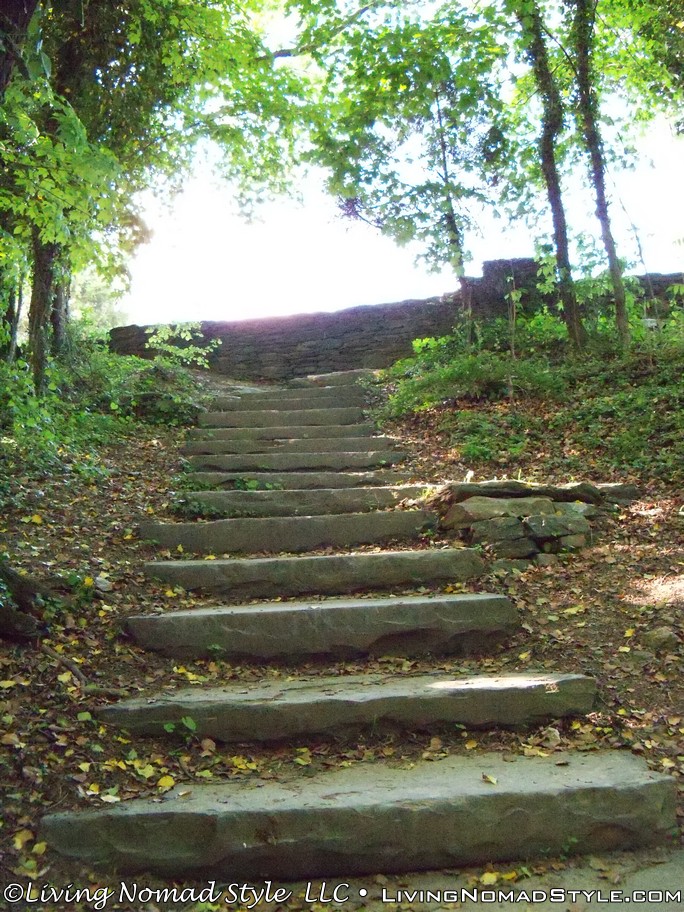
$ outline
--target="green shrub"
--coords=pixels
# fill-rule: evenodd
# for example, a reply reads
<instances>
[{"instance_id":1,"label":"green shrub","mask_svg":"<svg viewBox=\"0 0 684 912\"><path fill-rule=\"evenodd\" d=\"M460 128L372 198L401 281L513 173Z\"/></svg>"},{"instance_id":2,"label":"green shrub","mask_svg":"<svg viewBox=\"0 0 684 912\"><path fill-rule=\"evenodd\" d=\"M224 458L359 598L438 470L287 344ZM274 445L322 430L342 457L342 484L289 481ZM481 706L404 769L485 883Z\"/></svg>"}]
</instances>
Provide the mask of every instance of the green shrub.
<instances>
[{"instance_id":1,"label":"green shrub","mask_svg":"<svg viewBox=\"0 0 684 912\"><path fill-rule=\"evenodd\" d=\"M435 406L442 402L463 399L498 399L506 397L553 395L559 391L559 377L544 359L515 360L506 353L482 352L457 355L445 364L434 364L427 368L417 366L414 375L409 368L403 378L397 380L387 403L381 411L383 417L395 417L411 411L419 411Z\"/></svg>"}]
</instances>

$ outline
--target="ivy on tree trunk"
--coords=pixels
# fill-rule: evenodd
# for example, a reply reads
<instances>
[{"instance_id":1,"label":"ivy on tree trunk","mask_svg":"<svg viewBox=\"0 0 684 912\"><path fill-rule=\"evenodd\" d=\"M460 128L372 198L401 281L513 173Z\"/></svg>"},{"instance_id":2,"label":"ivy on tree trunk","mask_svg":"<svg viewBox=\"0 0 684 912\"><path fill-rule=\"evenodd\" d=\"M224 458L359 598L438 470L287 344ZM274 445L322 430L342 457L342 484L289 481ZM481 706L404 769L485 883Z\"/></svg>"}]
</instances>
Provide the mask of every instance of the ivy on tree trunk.
<instances>
[{"instance_id":1,"label":"ivy on tree trunk","mask_svg":"<svg viewBox=\"0 0 684 912\"><path fill-rule=\"evenodd\" d=\"M2 0L2 8L0 8L0 103L11 76L15 65L21 62L21 51L29 24L38 4L38 0Z\"/></svg>"},{"instance_id":2,"label":"ivy on tree trunk","mask_svg":"<svg viewBox=\"0 0 684 912\"><path fill-rule=\"evenodd\" d=\"M596 200L596 215L600 223L602 239L607 256L615 303L616 328L621 346L626 349L631 341L622 268L612 231L606 187L606 165L600 128L592 49L596 11L596 0L572 0L574 10L572 34L575 54L578 110L584 142L590 160L590 174Z\"/></svg>"},{"instance_id":3,"label":"ivy on tree trunk","mask_svg":"<svg viewBox=\"0 0 684 912\"><path fill-rule=\"evenodd\" d=\"M573 347L579 350L586 346L587 334L581 320L576 297L569 251L567 220L562 197L562 189L557 159L557 140L563 129L564 120L562 99L551 68L544 36L544 25L539 8L535 0L526 0L515 12L521 26L525 50L531 65L536 85L542 100L542 130L539 142L540 163L552 215L554 243L558 286L563 315Z\"/></svg>"},{"instance_id":4,"label":"ivy on tree trunk","mask_svg":"<svg viewBox=\"0 0 684 912\"><path fill-rule=\"evenodd\" d=\"M55 272L58 250L58 244L43 241L38 230L33 229L33 276L32 291L29 314L29 345L35 390L40 396L45 390L51 319L55 289Z\"/></svg>"}]
</instances>

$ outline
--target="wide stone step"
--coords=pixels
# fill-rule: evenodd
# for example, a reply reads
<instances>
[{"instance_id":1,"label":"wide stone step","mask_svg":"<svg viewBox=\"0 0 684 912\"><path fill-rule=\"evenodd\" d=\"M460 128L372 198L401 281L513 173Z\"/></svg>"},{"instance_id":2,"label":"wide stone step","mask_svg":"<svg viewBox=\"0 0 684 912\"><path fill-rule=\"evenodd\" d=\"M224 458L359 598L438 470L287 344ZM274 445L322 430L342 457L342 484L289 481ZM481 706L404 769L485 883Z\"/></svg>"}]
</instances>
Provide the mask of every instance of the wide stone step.
<instances>
[{"instance_id":1,"label":"wide stone step","mask_svg":"<svg viewBox=\"0 0 684 912\"><path fill-rule=\"evenodd\" d=\"M188 731L181 719L192 718L194 735L224 742L269 741L310 736L336 736L364 730L423 730L437 725L462 724L470 728L522 728L553 719L590 713L596 697L595 681L579 674L532 674L450 677L439 675L399 676L364 674L345 677L322 676L311 680L277 681L254 685L232 684L219 687L188 688L154 697L129 700L98 710L100 720L122 727L132 734L163 736L171 725L176 736Z\"/></svg>"},{"instance_id":2,"label":"wide stone step","mask_svg":"<svg viewBox=\"0 0 684 912\"><path fill-rule=\"evenodd\" d=\"M339 488L346 489L361 487L395 485L409 480L410 476L401 473L385 470L368 472L256 472L193 471L192 477L197 483L212 488L220 488L256 490L261 489L279 489L302 490Z\"/></svg>"},{"instance_id":3,"label":"wide stone step","mask_svg":"<svg viewBox=\"0 0 684 912\"><path fill-rule=\"evenodd\" d=\"M340 371L329 373L308 375L307 377L296 378L290 381L289 385L293 388L302 388L309 389L313 387L327 387L334 386L338 387L353 386L370 379L377 375L377 370L370 368L362 368L345 371Z\"/></svg>"},{"instance_id":4,"label":"wide stone step","mask_svg":"<svg viewBox=\"0 0 684 912\"><path fill-rule=\"evenodd\" d=\"M480 576L484 571L484 561L475 549L463 548L408 551L247 559L158 561L145 564L146 573L150 576L189 590L200 589L211 592L227 594L236 599L248 597L264 598L295 596L313 593L332 594L378 589L404 588L431 583L462 581Z\"/></svg>"},{"instance_id":5,"label":"wide stone step","mask_svg":"<svg viewBox=\"0 0 684 912\"><path fill-rule=\"evenodd\" d=\"M314 602L271 602L233 607L202 607L165 613L134 616L127 620L127 630L142 648L181 658L201 658L218 655L226 659L289 660L316 656L347 659L369 654L414 656L428 654L470 655L480 653L503 641L517 630L519 625L517 610L509 599L501 595L462 593L447 595L352 599L331 599Z\"/></svg>"},{"instance_id":6,"label":"wide stone step","mask_svg":"<svg viewBox=\"0 0 684 912\"><path fill-rule=\"evenodd\" d=\"M339 437L368 437L377 434L377 429L370 423L365 423L345 425L325 425L324 432L318 425L304 425L261 427L201 427L188 429L187 434L189 439L208 439L210 434L211 439L256 441L261 440L284 440L296 438L319 438L323 432L326 438Z\"/></svg>"},{"instance_id":7,"label":"wide stone step","mask_svg":"<svg viewBox=\"0 0 684 912\"><path fill-rule=\"evenodd\" d=\"M299 395L286 398L256 394L247 394L238 398L232 397L216 397L212 402L212 411L224 411L274 410L287 409L287 411L317 409L332 407L363 407L365 403L363 391L359 388L332 388L328 390L314 390L314 396L308 391L298 390ZM324 397L319 394L325 392Z\"/></svg>"},{"instance_id":8,"label":"wide stone step","mask_svg":"<svg viewBox=\"0 0 684 912\"><path fill-rule=\"evenodd\" d=\"M353 424L364 420L364 411L357 407L315 408L299 410L285 410L211 411L199 415L199 426L210 427L265 427L295 425L313 425L320 426Z\"/></svg>"},{"instance_id":9,"label":"wide stone step","mask_svg":"<svg viewBox=\"0 0 684 912\"><path fill-rule=\"evenodd\" d=\"M185 551L197 553L257 552L291 552L308 551L328 546L345 547L416 538L424 531L436 528L438 521L437 513L418 510L403 510L369 513L352 513L332 515L248 518L240 518L203 522L177 523L141 523L140 537L168 548L182 547Z\"/></svg>"},{"instance_id":10,"label":"wide stone step","mask_svg":"<svg viewBox=\"0 0 684 912\"><path fill-rule=\"evenodd\" d=\"M329 399L339 403L340 398L345 396L363 398L363 388L352 385L347 388L336 386L321 386L309 385L304 387L286 388L280 388L266 387L259 390L250 390L243 395L245 399L257 401L264 399L270 399L285 403L289 400L297 400L305 398L324 402Z\"/></svg>"},{"instance_id":11,"label":"wide stone step","mask_svg":"<svg viewBox=\"0 0 684 912\"><path fill-rule=\"evenodd\" d=\"M210 438L189 440L181 449L182 455L207 454L244 454L290 452L322 453L327 452L362 452L372 450L387 450L397 445L393 438L385 436L359 437L343 438L335 437L258 440L227 440Z\"/></svg>"},{"instance_id":12,"label":"wide stone step","mask_svg":"<svg viewBox=\"0 0 684 912\"><path fill-rule=\"evenodd\" d=\"M348 513L361 513L384 509L394 506L404 500L418 498L429 490L428 486L406 485L400 486L335 489L292 490L208 491L189 492L184 494L184 502L197 514L243 517L309 516Z\"/></svg>"},{"instance_id":13,"label":"wide stone step","mask_svg":"<svg viewBox=\"0 0 684 912\"><path fill-rule=\"evenodd\" d=\"M180 785L167 794L79 812L60 812L43 818L39 836L61 854L89 866L129 873L147 871L176 880L189 876L239 882L254 878L294 880L310 878L444 869L490 862L552 856L573 850L591 854L668 843L675 824L675 782L671 777L649 770L643 760L623 751L565 754L543 758L518 758L508 763L498 754L453 757L408 768L366 763L288 782L257 781Z\"/></svg>"},{"instance_id":14,"label":"wide stone step","mask_svg":"<svg viewBox=\"0 0 684 912\"><path fill-rule=\"evenodd\" d=\"M396 464L406 458L406 454L393 450L379 450L342 453L338 452L318 453L313 452L242 454L212 454L190 456L188 460L191 466L197 468L227 471L277 471L284 472L302 470L330 470L361 469L370 467Z\"/></svg>"}]
</instances>

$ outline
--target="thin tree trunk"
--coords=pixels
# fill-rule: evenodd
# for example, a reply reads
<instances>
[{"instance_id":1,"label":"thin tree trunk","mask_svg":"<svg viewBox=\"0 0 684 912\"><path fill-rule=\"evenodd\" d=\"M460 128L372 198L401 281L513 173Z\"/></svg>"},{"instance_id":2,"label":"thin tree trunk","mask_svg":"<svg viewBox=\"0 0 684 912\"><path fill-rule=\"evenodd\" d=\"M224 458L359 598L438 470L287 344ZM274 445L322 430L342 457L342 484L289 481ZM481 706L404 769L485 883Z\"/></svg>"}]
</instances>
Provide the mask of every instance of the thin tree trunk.
<instances>
[{"instance_id":1,"label":"thin tree trunk","mask_svg":"<svg viewBox=\"0 0 684 912\"><path fill-rule=\"evenodd\" d=\"M10 364L14 362L16 358L18 345L18 330L23 308L23 299L25 276L23 269L19 275L16 285L15 300L15 308L12 323L10 327L10 342L6 360Z\"/></svg>"},{"instance_id":2,"label":"thin tree trunk","mask_svg":"<svg viewBox=\"0 0 684 912\"><path fill-rule=\"evenodd\" d=\"M69 312L70 288L70 277L66 267L63 263L60 267L60 275L55 279L50 318L52 327L51 350L53 357L59 356L64 350Z\"/></svg>"},{"instance_id":3,"label":"thin tree trunk","mask_svg":"<svg viewBox=\"0 0 684 912\"><path fill-rule=\"evenodd\" d=\"M562 198L562 189L556 154L556 142L563 128L563 107L561 97L552 72L544 39L544 26L538 6L534 2L524 11L515 11L522 29L528 57L532 65L535 81L543 102L542 129L539 146L542 170L552 215L558 287L563 316L573 348L580 350L585 346L587 337L578 309L569 253L567 221Z\"/></svg>"},{"instance_id":4,"label":"thin tree trunk","mask_svg":"<svg viewBox=\"0 0 684 912\"><path fill-rule=\"evenodd\" d=\"M463 233L459 227L451 190L451 178L442 110L438 94L435 94L436 109L439 132L439 147L446 203L444 215L449 245L451 251L450 262L458 280L461 293L462 308L468 322L468 341L472 343L473 328L472 323L472 288L465 275Z\"/></svg>"},{"instance_id":5,"label":"thin tree trunk","mask_svg":"<svg viewBox=\"0 0 684 912\"><path fill-rule=\"evenodd\" d=\"M31 18L37 7L39 0L2 0L2 8L0 8L0 101L1 103L15 65L21 60L21 51Z\"/></svg>"},{"instance_id":6,"label":"thin tree trunk","mask_svg":"<svg viewBox=\"0 0 684 912\"><path fill-rule=\"evenodd\" d=\"M29 345L35 390L39 396L45 391L47 362L49 346L50 323L54 294L55 265L58 249L56 244L42 242L38 230L33 230L33 254L34 264L32 291L29 314Z\"/></svg>"},{"instance_id":7,"label":"thin tree trunk","mask_svg":"<svg viewBox=\"0 0 684 912\"><path fill-rule=\"evenodd\" d=\"M622 267L618 257L615 241L612 233L605 179L606 167L598 115L598 105L594 83L592 48L596 6L595 0L574 0L575 7L573 28L576 59L576 74L578 93L578 105L584 141L590 162L590 172L596 200L596 214L600 224L603 243L608 261L615 302L616 325L620 344L625 350L630 345L630 331L626 305L626 298Z\"/></svg>"}]
</instances>

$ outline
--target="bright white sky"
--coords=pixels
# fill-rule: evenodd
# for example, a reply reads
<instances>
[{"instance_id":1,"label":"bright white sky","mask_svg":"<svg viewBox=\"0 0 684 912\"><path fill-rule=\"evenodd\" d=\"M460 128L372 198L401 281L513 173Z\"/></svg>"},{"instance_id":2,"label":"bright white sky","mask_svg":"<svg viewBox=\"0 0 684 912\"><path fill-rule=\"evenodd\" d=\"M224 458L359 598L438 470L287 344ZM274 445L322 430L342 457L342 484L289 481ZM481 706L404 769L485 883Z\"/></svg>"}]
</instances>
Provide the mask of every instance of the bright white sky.
<instances>
[{"instance_id":1,"label":"bright white sky","mask_svg":"<svg viewBox=\"0 0 684 912\"><path fill-rule=\"evenodd\" d=\"M141 324L195 320L236 320L311 311L331 311L352 306L427 297L455 290L457 282L448 271L435 275L414 264L416 250L401 248L365 224L340 219L334 201L324 194L321 177L312 176L303 189L303 205L287 198L262 207L259 223L248 224L236 213L230 188L216 184L206 173L198 172L176 199L170 211L151 199L145 217L154 234L150 243L140 248L131 266L132 288L122 303L130 322ZM676 272L684 269L684 182L682 178L684 139L673 137L665 123L653 126L642 144L638 170L620 176L617 190L633 224L637 224L649 272ZM504 234L501 223L489 218L483 226L484 237L473 237L470 246L473 256L467 272L479 276L482 260L534 255L534 238L521 224ZM634 244L626 229L627 221L615 197L613 209L615 221L624 227L618 236L621 255L635 258ZM589 217L584 224L594 229Z\"/></svg>"}]
</instances>

